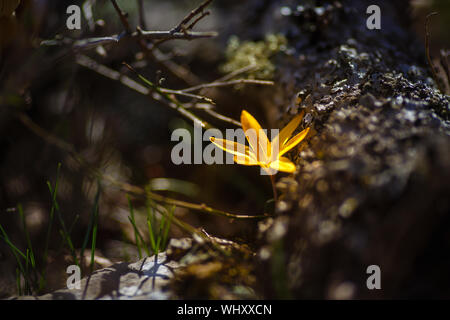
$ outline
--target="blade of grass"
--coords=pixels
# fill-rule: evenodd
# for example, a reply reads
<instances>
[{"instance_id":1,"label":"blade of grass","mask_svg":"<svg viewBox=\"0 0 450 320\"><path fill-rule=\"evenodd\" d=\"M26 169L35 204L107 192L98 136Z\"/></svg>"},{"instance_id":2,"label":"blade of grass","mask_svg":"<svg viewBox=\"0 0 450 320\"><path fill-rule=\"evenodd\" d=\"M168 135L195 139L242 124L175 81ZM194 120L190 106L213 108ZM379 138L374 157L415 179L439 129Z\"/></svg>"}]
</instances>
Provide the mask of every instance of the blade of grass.
<instances>
[{"instance_id":1,"label":"blade of grass","mask_svg":"<svg viewBox=\"0 0 450 320\"><path fill-rule=\"evenodd\" d=\"M136 237L139 239L139 245L138 249L140 250L142 244L142 248L144 249L148 256L150 256L150 253L148 248L145 244L145 242L136 225L135 221L129 215L128 218L134 229Z\"/></svg>"},{"instance_id":2,"label":"blade of grass","mask_svg":"<svg viewBox=\"0 0 450 320\"><path fill-rule=\"evenodd\" d=\"M138 249L139 260L140 259L142 258L142 254L140 244L138 237L138 233L139 233L135 223L134 216L134 212L129 195L127 194L126 196L128 201L130 216L128 216L128 218L130 221L134 229L135 235L135 242Z\"/></svg>"},{"instance_id":3,"label":"blade of grass","mask_svg":"<svg viewBox=\"0 0 450 320\"><path fill-rule=\"evenodd\" d=\"M38 289L38 281L41 276L36 268L35 258L29 232L27 226L23 209L22 205L19 203L17 207L19 213L20 219L22 223L26 239L27 244L26 253L26 261L25 272L27 276L25 279L27 281L25 282L32 281L31 283L27 283L27 286L31 293L31 288ZM29 263L31 263L31 272L30 267ZM32 276L33 273L34 279Z\"/></svg>"},{"instance_id":4,"label":"blade of grass","mask_svg":"<svg viewBox=\"0 0 450 320\"><path fill-rule=\"evenodd\" d=\"M94 218L92 235L91 254L90 269L92 273L94 266L95 251L96 247L96 243L98 224L99 204L100 186L99 184L94 206L94 210L93 214Z\"/></svg>"},{"instance_id":5,"label":"blade of grass","mask_svg":"<svg viewBox=\"0 0 450 320\"><path fill-rule=\"evenodd\" d=\"M20 259L20 255L25 260L28 265L28 257L29 253L27 251L27 255L26 255L20 250L15 246L12 243L9 239L5 231L1 225L0 226L0 232L1 230L3 240L5 241L10 248L15 258L18 265L19 275L22 274L25 282L24 287L25 285L25 290L23 290L27 293L31 293L30 292L28 285L32 283L31 279L30 279L26 269L24 267ZM26 268L28 268L27 265Z\"/></svg>"},{"instance_id":6,"label":"blade of grass","mask_svg":"<svg viewBox=\"0 0 450 320\"><path fill-rule=\"evenodd\" d=\"M61 236L68 246L75 263L78 266L80 266L77 256L76 256L74 247L70 237L62 228L58 230Z\"/></svg>"},{"instance_id":7,"label":"blade of grass","mask_svg":"<svg viewBox=\"0 0 450 320\"><path fill-rule=\"evenodd\" d=\"M156 252L153 253L157 255L158 255L160 251L161 235L161 231L164 224L164 219L165 218L161 217L160 225L159 226L159 230L157 235L156 244Z\"/></svg>"},{"instance_id":8,"label":"blade of grass","mask_svg":"<svg viewBox=\"0 0 450 320\"><path fill-rule=\"evenodd\" d=\"M29 274L29 259L30 251L28 247L26 250L26 255L25 270L26 274Z\"/></svg>"},{"instance_id":9,"label":"blade of grass","mask_svg":"<svg viewBox=\"0 0 450 320\"><path fill-rule=\"evenodd\" d=\"M2 234L2 237L3 239L13 252L16 257L16 253L18 253L24 259L26 259L26 257L24 253L15 246L14 245L10 240L0 223L0 230ZM21 262L19 261L21 260L17 259L19 263Z\"/></svg>"},{"instance_id":10,"label":"blade of grass","mask_svg":"<svg viewBox=\"0 0 450 320\"><path fill-rule=\"evenodd\" d=\"M22 295L21 281L20 276L20 272L18 268L16 268L16 283L19 297L20 296Z\"/></svg>"},{"instance_id":11,"label":"blade of grass","mask_svg":"<svg viewBox=\"0 0 450 320\"><path fill-rule=\"evenodd\" d=\"M156 218L157 206L155 202L151 199L149 198L148 197L146 201L148 204L152 209L152 213L151 217L153 229L152 230L154 234L154 239L156 239L156 233L155 235L156 229ZM151 192L150 186L146 186L146 190L150 190ZM156 246L156 241L155 244Z\"/></svg>"},{"instance_id":12,"label":"blade of grass","mask_svg":"<svg viewBox=\"0 0 450 320\"><path fill-rule=\"evenodd\" d=\"M74 228L80 217L79 214L77 214L74 219L74 220L70 226L68 230L68 234L72 234L72 232Z\"/></svg>"},{"instance_id":13,"label":"blade of grass","mask_svg":"<svg viewBox=\"0 0 450 320\"><path fill-rule=\"evenodd\" d=\"M56 196L58 188L59 176L61 165L61 163L58 163L57 168L57 170L55 182L54 194L52 194L52 205L51 207L49 220L47 232L46 239L43 256L43 267L45 270L45 266L47 262L48 253L48 249L50 240L51 232L54 219L54 212L56 208L55 204L56 202ZM47 181L47 185L49 186L51 185L49 181Z\"/></svg>"},{"instance_id":14,"label":"blade of grass","mask_svg":"<svg viewBox=\"0 0 450 320\"><path fill-rule=\"evenodd\" d=\"M2 233L2 237L5 242L10 248L14 256L25 281L25 285L27 283L31 283L31 280L30 280L26 271L20 259L21 256L25 261L29 261L26 255L11 242L6 232L0 224L0 232Z\"/></svg>"},{"instance_id":15,"label":"blade of grass","mask_svg":"<svg viewBox=\"0 0 450 320\"><path fill-rule=\"evenodd\" d=\"M162 247L161 245L162 250L165 250L167 245L168 235L169 230L171 225L173 215L176 207L175 206L171 206L167 220L167 221L162 237Z\"/></svg>"},{"instance_id":16,"label":"blade of grass","mask_svg":"<svg viewBox=\"0 0 450 320\"><path fill-rule=\"evenodd\" d=\"M148 202L147 205L147 222L149 235L151 248L154 253L156 250L155 236L154 233L151 220L153 220L154 210L151 206L148 205Z\"/></svg>"},{"instance_id":17,"label":"blade of grass","mask_svg":"<svg viewBox=\"0 0 450 320\"><path fill-rule=\"evenodd\" d=\"M23 209L21 204L19 203L17 206L19 213L20 217L23 227L26 239L28 248L27 249L27 265L28 263L28 259L30 259L31 265L34 270L35 268L35 262L33 250L29 234L24 215ZM28 258L28 254L29 252L29 256Z\"/></svg>"},{"instance_id":18,"label":"blade of grass","mask_svg":"<svg viewBox=\"0 0 450 320\"><path fill-rule=\"evenodd\" d=\"M84 258L84 252L86 247L89 240L89 237L95 221L96 209L97 211L99 201L100 193L100 182L98 181L97 187L97 191L94 200L94 205L93 209L90 214L89 224L88 225L81 249L80 258L82 262Z\"/></svg>"},{"instance_id":19,"label":"blade of grass","mask_svg":"<svg viewBox=\"0 0 450 320\"><path fill-rule=\"evenodd\" d=\"M56 185L54 190L49 182L47 185L52 196L53 202L57 216L61 226L61 228L59 231L63 239L67 243L68 247L76 265L80 267L80 266L74 247L66 226L61 214L59 206L57 201L56 200Z\"/></svg>"},{"instance_id":20,"label":"blade of grass","mask_svg":"<svg viewBox=\"0 0 450 320\"><path fill-rule=\"evenodd\" d=\"M135 232L136 242L139 243L138 248L140 252L141 245L143 249L144 249L148 256L150 255L149 249L148 248L146 244L145 246L145 242L142 236L137 227L134 215L134 210L132 206L131 201L128 194L127 193L127 197L130 210L130 216L128 217L130 221L133 226ZM140 242L138 241L139 239L140 241Z\"/></svg>"},{"instance_id":21,"label":"blade of grass","mask_svg":"<svg viewBox=\"0 0 450 320\"><path fill-rule=\"evenodd\" d=\"M167 215L164 215L160 213L161 217L160 219L159 228L157 236L156 251L156 255L158 255L160 251L161 247L162 236L164 232L166 223L167 223ZM164 209L165 211L165 207L163 207ZM160 212L160 210L157 211ZM167 211L166 212L167 214Z\"/></svg>"},{"instance_id":22,"label":"blade of grass","mask_svg":"<svg viewBox=\"0 0 450 320\"><path fill-rule=\"evenodd\" d=\"M91 253L91 257L90 268L91 272L93 271L94 267L95 249L96 247L97 227L99 225L96 223L95 222L93 229L92 238Z\"/></svg>"}]
</instances>

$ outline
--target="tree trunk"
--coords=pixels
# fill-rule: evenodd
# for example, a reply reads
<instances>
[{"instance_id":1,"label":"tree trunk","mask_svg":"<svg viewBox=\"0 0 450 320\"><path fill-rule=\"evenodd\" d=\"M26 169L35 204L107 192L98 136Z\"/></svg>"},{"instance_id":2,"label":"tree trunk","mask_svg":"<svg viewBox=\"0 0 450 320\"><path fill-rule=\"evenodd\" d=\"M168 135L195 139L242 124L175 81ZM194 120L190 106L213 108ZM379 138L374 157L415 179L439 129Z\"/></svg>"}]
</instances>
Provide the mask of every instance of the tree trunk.
<instances>
[{"instance_id":1,"label":"tree trunk","mask_svg":"<svg viewBox=\"0 0 450 320\"><path fill-rule=\"evenodd\" d=\"M267 232L262 250L268 249L272 256L259 269L259 275L266 297L321 298L389 298L448 297L450 292L449 180L450 176L449 97L437 91L426 63L424 46L408 30L407 1L356 1L315 1L321 5L304 5L297 8L297 2L266 1L258 14L259 20L251 19L257 9L248 8L249 17L246 21L254 26L248 33L280 31L287 35L292 53L277 62L278 78L284 98L278 109L283 118L280 127L295 113L302 109L306 110L304 125L313 129L295 157L299 169L293 178L278 178L278 186L283 195L277 207L277 217ZM381 10L381 30L369 30L366 26L366 7L377 3ZM366 269L372 264L380 267L381 289L368 289L367 282L372 283L374 272ZM291 8L281 10L285 15L279 13L282 6ZM266 26L277 27L268 31Z\"/></svg>"}]
</instances>

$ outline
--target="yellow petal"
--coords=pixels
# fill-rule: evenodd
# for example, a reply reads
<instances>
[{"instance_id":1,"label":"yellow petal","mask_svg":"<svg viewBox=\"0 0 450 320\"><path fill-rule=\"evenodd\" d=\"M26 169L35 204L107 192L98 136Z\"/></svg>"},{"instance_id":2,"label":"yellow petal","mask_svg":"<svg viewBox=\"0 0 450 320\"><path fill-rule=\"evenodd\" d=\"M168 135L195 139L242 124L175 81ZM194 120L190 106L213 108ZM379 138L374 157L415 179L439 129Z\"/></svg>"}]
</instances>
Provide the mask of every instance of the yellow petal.
<instances>
[{"instance_id":1,"label":"yellow petal","mask_svg":"<svg viewBox=\"0 0 450 320\"><path fill-rule=\"evenodd\" d=\"M252 115L245 110L243 110L241 114L241 124L244 132L249 142L250 146L257 155L257 159L261 161L268 161L268 154L270 151L270 143L268 139L266 134L257 121ZM253 129L256 137L252 137L246 130Z\"/></svg>"},{"instance_id":2,"label":"yellow petal","mask_svg":"<svg viewBox=\"0 0 450 320\"><path fill-rule=\"evenodd\" d=\"M237 164L244 165L252 166L255 165L259 165L259 162L258 162L252 157L246 155L243 157L234 156L234 160Z\"/></svg>"},{"instance_id":3,"label":"yellow petal","mask_svg":"<svg viewBox=\"0 0 450 320\"><path fill-rule=\"evenodd\" d=\"M296 168L295 164L285 157L281 157L281 158L277 160L270 163L270 168L280 171L286 172L290 173L295 172Z\"/></svg>"},{"instance_id":4,"label":"yellow petal","mask_svg":"<svg viewBox=\"0 0 450 320\"><path fill-rule=\"evenodd\" d=\"M282 148L286 143L291 136L295 129L297 128L301 121L303 117L304 112L302 110L302 112L294 117L281 131L279 135L280 147Z\"/></svg>"},{"instance_id":5,"label":"yellow petal","mask_svg":"<svg viewBox=\"0 0 450 320\"><path fill-rule=\"evenodd\" d=\"M281 149L279 153L280 158L283 154L284 154L290 150L294 147L304 139L308 133L310 128L308 127L302 131L285 143L285 145Z\"/></svg>"},{"instance_id":6,"label":"yellow petal","mask_svg":"<svg viewBox=\"0 0 450 320\"><path fill-rule=\"evenodd\" d=\"M248 157L252 160L256 161L254 154L250 152L249 147L239 143L232 141L223 139L219 139L214 137L210 137L210 141L215 145L227 152L234 154L239 160L245 160L247 156Z\"/></svg>"},{"instance_id":7,"label":"yellow petal","mask_svg":"<svg viewBox=\"0 0 450 320\"><path fill-rule=\"evenodd\" d=\"M298 126L300 123L304 113L303 110L299 115L295 116L281 131L272 141L271 144L271 161L275 161L278 157L279 156L279 152L284 146L294 131Z\"/></svg>"}]
</instances>

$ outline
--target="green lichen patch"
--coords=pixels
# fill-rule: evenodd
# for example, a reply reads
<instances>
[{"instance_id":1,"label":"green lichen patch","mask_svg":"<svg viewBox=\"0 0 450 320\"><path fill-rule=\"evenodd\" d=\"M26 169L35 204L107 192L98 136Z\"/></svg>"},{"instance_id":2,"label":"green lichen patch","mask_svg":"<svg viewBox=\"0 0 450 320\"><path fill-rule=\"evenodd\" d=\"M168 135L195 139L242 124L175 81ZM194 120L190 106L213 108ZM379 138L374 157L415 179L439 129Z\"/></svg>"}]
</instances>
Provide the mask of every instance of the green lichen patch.
<instances>
[{"instance_id":1,"label":"green lichen patch","mask_svg":"<svg viewBox=\"0 0 450 320\"><path fill-rule=\"evenodd\" d=\"M263 41L245 41L241 42L237 36L230 37L225 54L227 62L221 66L221 71L224 73L229 73L234 71L251 65L255 65L255 70L248 74L248 78L253 79L272 79L274 74L275 68L274 64L271 62L271 58L277 53L286 49L287 41L283 35L277 34L268 34Z\"/></svg>"}]
</instances>

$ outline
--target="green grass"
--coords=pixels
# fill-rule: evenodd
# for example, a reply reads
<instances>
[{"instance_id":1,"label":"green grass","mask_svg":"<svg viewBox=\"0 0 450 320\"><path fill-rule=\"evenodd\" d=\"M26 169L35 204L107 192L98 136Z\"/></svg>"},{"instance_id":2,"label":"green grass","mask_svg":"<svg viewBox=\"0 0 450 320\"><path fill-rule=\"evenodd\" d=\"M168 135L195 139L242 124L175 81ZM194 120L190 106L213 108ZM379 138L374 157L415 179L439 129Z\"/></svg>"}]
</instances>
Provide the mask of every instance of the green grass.
<instances>
[{"instance_id":1,"label":"green grass","mask_svg":"<svg viewBox=\"0 0 450 320\"><path fill-rule=\"evenodd\" d=\"M18 289L18 294L32 294L35 288L38 288L40 281L40 275L36 267L34 256L28 231L24 217L22 206L19 203L18 209L23 226L25 235L27 242L27 246L25 254L16 246L11 241L3 227L0 224L0 238L4 240L7 245L11 250L16 260L18 266L16 269L16 282ZM22 289L22 277L24 280L24 284Z\"/></svg>"},{"instance_id":2,"label":"green grass","mask_svg":"<svg viewBox=\"0 0 450 320\"><path fill-rule=\"evenodd\" d=\"M150 252L157 255L160 252L166 249L168 241L169 232L171 224L171 218L175 210L175 206L165 207L159 206L150 199L147 200L146 205L146 214L147 230L149 238L149 245L146 244L136 223L134 211L129 195L127 195L128 203L130 214L128 218L134 229L135 241L138 251L139 259L142 259L142 250L145 250L146 254L150 257ZM159 210L165 210L166 215L159 213Z\"/></svg>"},{"instance_id":3,"label":"green grass","mask_svg":"<svg viewBox=\"0 0 450 320\"><path fill-rule=\"evenodd\" d=\"M101 191L101 186L99 180L97 183L97 191L94 200L94 204L93 209L91 212L88 226L83 242L81 249L80 256L80 260L83 261L84 257L84 252L89 240L89 236L92 230L91 254L90 269L92 273L94 266L94 262L96 243L98 226L99 203Z\"/></svg>"},{"instance_id":4,"label":"green grass","mask_svg":"<svg viewBox=\"0 0 450 320\"><path fill-rule=\"evenodd\" d=\"M24 248L20 249L18 245L14 244L0 223L0 239L4 241L10 249L16 261L16 283L18 295L25 295L40 294L47 286L47 276L46 269L48 261L50 243L53 233L58 232L63 240L58 251L66 247L69 251L75 264L80 267L83 263L84 253L90 242L91 253L90 260L90 272L94 270L94 261L97 242L100 197L102 192L100 182L97 183L97 190L94 200L93 207L90 213L88 226L82 242L79 257L76 251L71 236L72 231L79 220L79 215L76 216L68 228L57 199L61 167L59 162L54 185L50 181L46 182L50 195L51 204L45 238L42 256L37 259L35 248L32 243L22 205L17 205L17 210L24 235ZM128 218L134 229L134 240L138 250L140 260L144 252L149 256L153 254L158 254L166 249L175 206L162 206L148 199L145 205L146 213L146 227L150 244L147 245L137 225L134 209L130 198L127 194L129 210Z\"/></svg>"},{"instance_id":5,"label":"green grass","mask_svg":"<svg viewBox=\"0 0 450 320\"><path fill-rule=\"evenodd\" d=\"M46 268L48 263L48 256L50 240L54 230L55 214L60 225L58 231L63 240L58 251L65 246L69 250L74 262L78 267L83 259L84 251L91 238L91 249L90 270L93 271L98 227L99 203L101 192L100 183L98 183L98 187L93 206L89 219L89 225L81 247L80 258L77 257L76 250L70 235L79 219L78 214L68 229L57 201L57 196L61 166L60 162L57 167L56 179L54 185L47 181L47 186L49 190L51 198L51 204L43 252L41 259L36 259L35 253L27 225L22 205L19 203L16 210L19 214L20 221L23 229L26 247L22 250L12 242L3 226L0 223L0 237L7 245L10 249L17 263L16 272L16 283L18 295L26 295L37 294L41 292L45 289L47 282Z\"/></svg>"}]
</instances>

